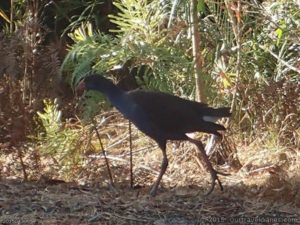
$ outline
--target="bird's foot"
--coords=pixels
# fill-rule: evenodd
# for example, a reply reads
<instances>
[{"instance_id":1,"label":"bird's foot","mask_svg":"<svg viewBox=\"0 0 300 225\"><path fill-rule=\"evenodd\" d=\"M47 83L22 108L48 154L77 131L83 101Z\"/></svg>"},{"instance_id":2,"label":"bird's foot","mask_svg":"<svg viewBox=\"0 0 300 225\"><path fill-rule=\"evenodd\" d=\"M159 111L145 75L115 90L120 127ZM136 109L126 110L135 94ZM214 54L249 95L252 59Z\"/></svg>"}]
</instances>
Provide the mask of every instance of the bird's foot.
<instances>
[{"instance_id":1,"label":"bird's foot","mask_svg":"<svg viewBox=\"0 0 300 225\"><path fill-rule=\"evenodd\" d=\"M212 192L214 189L216 182L217 181L219 185L221 191L223 191L223 189L224 189L222 184L220 180L219 179L218 174L220 175L227 176L231 174L228 174L220 172L217 171L212 168L211 168L209 172L210 172L211 176L212 183L210 188L206 194L204 195L207 196L212 193Z\"/></svg>"}]
</instances>

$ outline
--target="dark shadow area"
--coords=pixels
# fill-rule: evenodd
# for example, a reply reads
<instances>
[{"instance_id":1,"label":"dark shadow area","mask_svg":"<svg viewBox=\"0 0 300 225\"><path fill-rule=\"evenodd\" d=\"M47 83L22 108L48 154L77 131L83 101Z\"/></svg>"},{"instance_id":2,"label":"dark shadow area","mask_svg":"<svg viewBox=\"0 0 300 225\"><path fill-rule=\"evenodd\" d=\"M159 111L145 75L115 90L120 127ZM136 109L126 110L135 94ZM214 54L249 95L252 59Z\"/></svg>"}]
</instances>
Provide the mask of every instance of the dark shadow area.
<instances>
[{"instance_id":1,"label":"dark shadow area","mask_svg":"<svg viewBox=\"0 0 300 225\"><path fill-rule=\"evenodd\" d=\"M40 224L161 224L165 225L178 224L289 224L299 224L300 180L299 176L284 180L282 174L270 174L270 178L261 185L257 184L247 185L243 180L248 179L235 174L227 178L221 178L224 185L224 191L216 190L210 195L206 197L202 195L209 187L208 176L202 172L198 174L201 185L196 183L175 187L181 179L163 182L156 197L150 197L148 193L152 182L152 175L147 177L145 171L143 178L146 185L133 189L129 188L128 171L121 166L113 166L112 170L120 178L115 180L116 188L112 188L105 180L105 170L101 170L97 180L81 186L75 182L66 182L58 180L42 178L37 181L23 182L19 179L2 179L0 183L1 197L0 201L1 223L17 224L19 223ZM136 185L142 185L140 177L136 177ZM141 170L138 175L142 175ZM256 179L261 179L261 175ZM172 187L165 183L170 183Z\"/></svg>"}]
</instances>

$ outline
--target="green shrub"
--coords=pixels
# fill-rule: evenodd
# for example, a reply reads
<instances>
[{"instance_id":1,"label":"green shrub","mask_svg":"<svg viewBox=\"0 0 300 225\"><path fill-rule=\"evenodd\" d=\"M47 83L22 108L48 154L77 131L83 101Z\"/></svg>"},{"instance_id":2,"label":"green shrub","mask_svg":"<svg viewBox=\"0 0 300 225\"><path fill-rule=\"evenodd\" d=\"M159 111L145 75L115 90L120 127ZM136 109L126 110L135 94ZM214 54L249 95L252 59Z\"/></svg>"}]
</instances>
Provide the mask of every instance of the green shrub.
<instances>
[{"instance_id":1,"label":"green shrub","mask_svg":"<svg viewBox=\"0 0 300 225\"><path fill-rule=\"evenodd\" d=\"M57 103L57 98L53 101L47 98L44 102L44 112L37 112L38 119L42 127L41 131L38 135L38 139L40 148L40 152L42 156L52 159L53 163L53 167L50 167L60 172L66 177L75 172L82 162L84 156L83 151L83 141L82 136L84 131L83 127L77 124L74 126L70 121L62 122L62 114Z\"/></svg>"}]
</instances>

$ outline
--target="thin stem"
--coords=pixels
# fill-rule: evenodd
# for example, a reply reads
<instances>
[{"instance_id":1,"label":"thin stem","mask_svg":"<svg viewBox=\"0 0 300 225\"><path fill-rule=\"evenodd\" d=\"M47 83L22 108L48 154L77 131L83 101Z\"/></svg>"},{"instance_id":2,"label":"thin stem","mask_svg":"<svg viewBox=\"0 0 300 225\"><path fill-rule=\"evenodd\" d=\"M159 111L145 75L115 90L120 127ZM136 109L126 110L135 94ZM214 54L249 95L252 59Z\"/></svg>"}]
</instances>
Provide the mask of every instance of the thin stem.
<instances>
[{"instance_id":1,"label":"thin stem","mask_svg":"<svg viewBox=\"0 0 300 225\"><path fill-rule=\"evenodd\" d=\"M109 162L106 155L106 151L105 151L101 140L100 135L98 131L96 126L96 122L94 120L93 122L95 131L96 131L97 138L98 138L101 149L102 152L104 157L108 173L110 181L110 184L113 188L114 186L114 184L112 175L111 170L109 164Z\"/></svg>"},{"instance_id":2,"label":"thin stem","mask_svg":"<svg viewBox=\"0 0 300 225\"><path fill-rule=\"evenodd\" d=\"M133 169L133 161L132 146L132 134L131 123L129 120L129 140L130 156L130 185L132 189L134 185Z\"/></svg>"}]
</instances>

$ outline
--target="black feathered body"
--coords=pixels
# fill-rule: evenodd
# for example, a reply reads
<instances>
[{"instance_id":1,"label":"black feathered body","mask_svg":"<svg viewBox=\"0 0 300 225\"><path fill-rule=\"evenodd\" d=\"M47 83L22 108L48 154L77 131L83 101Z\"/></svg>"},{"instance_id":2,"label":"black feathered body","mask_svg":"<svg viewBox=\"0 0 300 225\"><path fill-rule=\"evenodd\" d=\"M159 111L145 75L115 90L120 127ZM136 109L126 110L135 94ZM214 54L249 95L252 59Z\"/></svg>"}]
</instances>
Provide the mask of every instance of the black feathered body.
<instances>
[{"instance_id":1,"label":"black feathered body","mask_svg":"<svg viewBox=\"0 0 300 225\"><path fill-rule=\"evenodd\" d=\"M219 136L218 130L225 130L225 128L221 125L214 123L215 120L222 117L229 117L230 115L229 108L220 108L216 109L210 107L206 104L188 100L162 92L147 91L141 90L136 90L127 92L120 89L110 81L98 75L93 75L85 78L85 84L87 89L96 90L102 92L109 100L122 114L139 128L143 132L157 141L164 140L184 140L188 137L184 134L194 132L200 132L211 133Z\"/></svg>"},{"instance_id":2,"label":"black feathered body","mask_svg":"<svg viewBox=\"0 0 300 225\"><path fill-rule=\"evenodd\" d=\"M162 151L163 155L161 170L156 181L153 186L150 193L153 197L156 194L160 181L168 166L168 161L166 151L166 146L167 140L187 140L195 144L200 152L204 160L206 166L211 175L213 182L208 194L214 189L216 180L219 184L222 191L223 188L220 181L217 176L218 172L214 170L206 154L201 141L195 140L188 137L185 133L198 132L202 132L214 134L220 136L218 131L226 129L223 126L215 123L218 118L231 116L229 108L212 108L205 104L187 100L162 92L155 92L139 90L125 92L119 88L110 81L100 75L95 74L85 78L78 86L78 90L86 89L99 91L103 93L116 108L140 130L157 142Z\"/></svg>"},{"instance_id":3,"label":"black feathered body","mask_svg":"<svg viewBox=\"0 0 300 225\"><path fill-rule=\"evenodd\" d=\"M207 106L206 104L187 100L162 92L156 92L137 90L128 92L125 94L129 101L133 102L135 106L126 106L131 108L131 115L125 115L130 117L134 114L133 118L129 118L138 128L151 137L161 137L166 139L177 140L185 139L185 134L195 132L204 132L219 135L218 130L224 130L226 129L222 126L206 120L210 118L220 118L226 116L230 116L229 109L225 108L215 109Z\"/></svg>"}]
</instances>

